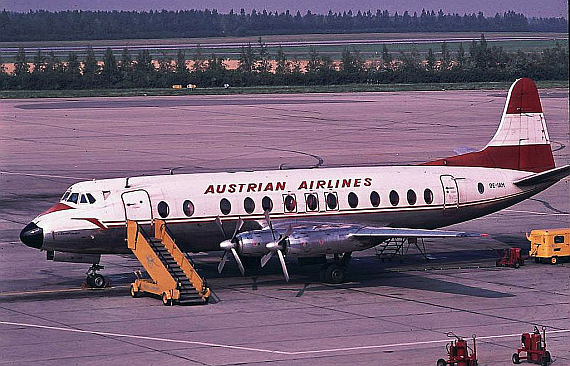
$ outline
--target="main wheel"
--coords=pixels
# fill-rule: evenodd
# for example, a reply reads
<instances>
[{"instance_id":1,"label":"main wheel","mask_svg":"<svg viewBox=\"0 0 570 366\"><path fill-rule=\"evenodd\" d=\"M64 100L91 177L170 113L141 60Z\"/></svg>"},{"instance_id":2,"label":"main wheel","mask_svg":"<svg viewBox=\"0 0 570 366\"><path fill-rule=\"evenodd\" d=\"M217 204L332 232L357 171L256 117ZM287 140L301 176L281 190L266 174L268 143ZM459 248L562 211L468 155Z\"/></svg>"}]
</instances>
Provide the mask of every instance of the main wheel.
<instances>
[{"instance_id":1,"label":"main wheel","mask_svg":"<svg viewBox=\"0 0 570 366\"><path fill-rule=\"evenodd\" d=\"M520 364L520 358L518 353L514 353L512 356L512 362L515 364Z\"/></svg>"},{"instance_id":2,"label":"main wheel","mask_svg":"<svg viewBox=\"0 0 570 366\"><path fill-rule=\"evenodd\" d=\"M446 365L446 361L443 359L438 359L437 363L435 364L438 366L444 366Z\"/></svg>"},{"instance_id":3,"label":"main wheel","mask_svg":"<svg viewBox=\"0 0 570 366\"><path fill-rule=\"evenodd\" d=\"M338 284L344 282L345 278L346 271L344 267L342 267L336 264L330 264L332 265L328 266L325 272L325 279L326 281L331 283Z\"/></svg>"},{"instance_id":4,"label":"main wheel","mask_svg":"<svg viewBox=\"0 0 570 366\"><path fill-rule=\"evenodd\" d=\"M550 262L552 265L556 265L558 262L558 258L556 257L551 257Z\"/></svg>"},{"instance_id":5,"label":"main wheel","mask_svg":"<svg viewBox=\"0 0 570 366\"><path fill-rule=\"evenodd\" d=\"M162 294L162 301L163 305L167 306L171 306L172 304L172 299L170 299L168 298L166 293L164 291Z\"/></svg>"},{"instance_id":6,"label":"main wheel","mask_svg":"<svg viewBox=\"0 0 570 366\"><path fill-rule=\"evenodd\" d=\"M545 351L544 362L545 360L547 365L549 363L553 360L551 360L551 356L549 351Z\"/></svg>"}]
</instances>

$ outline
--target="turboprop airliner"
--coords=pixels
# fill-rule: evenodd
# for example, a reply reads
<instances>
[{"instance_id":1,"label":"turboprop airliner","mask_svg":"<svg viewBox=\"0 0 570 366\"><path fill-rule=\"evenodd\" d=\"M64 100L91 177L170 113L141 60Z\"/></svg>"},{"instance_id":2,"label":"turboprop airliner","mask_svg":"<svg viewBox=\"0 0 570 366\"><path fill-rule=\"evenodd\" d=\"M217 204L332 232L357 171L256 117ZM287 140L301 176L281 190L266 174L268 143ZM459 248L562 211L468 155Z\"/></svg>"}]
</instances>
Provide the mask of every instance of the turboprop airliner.
<instances>
[{"instance_id":1,"label":"turboprop airliner","mask_svg":"<svg viewBox=\"0 0 570 366\"><path fill-rule=\"evenodd\" d=\"M158 218L166 221L180 249L186 252L223 251L218 268L221 273L228 260L233 258L243 275L246 265L256 264L263 266L274 256L278 257L286 281L289 277L285 258L298 258L300 263L324 262L323 271L324 279L331 282L341 282L352 253L370 248L392 239L411 239L470 236L470 233L443 230L439 228L486 215L516 204L542 191L570 174L570 164L556 168L537 88L532 80L524 78L515 81L510 88L499 127L491 141L481 150L409 166L351 167L145 176L87 181L73 184L54 206L39 215L21 231L20 238L24 244L47 252L48 259L92 264L91 276L97 269L101 254L119 254L130 253L125 240L127 219L146 225Z\"/></svg>"}]
</instances>

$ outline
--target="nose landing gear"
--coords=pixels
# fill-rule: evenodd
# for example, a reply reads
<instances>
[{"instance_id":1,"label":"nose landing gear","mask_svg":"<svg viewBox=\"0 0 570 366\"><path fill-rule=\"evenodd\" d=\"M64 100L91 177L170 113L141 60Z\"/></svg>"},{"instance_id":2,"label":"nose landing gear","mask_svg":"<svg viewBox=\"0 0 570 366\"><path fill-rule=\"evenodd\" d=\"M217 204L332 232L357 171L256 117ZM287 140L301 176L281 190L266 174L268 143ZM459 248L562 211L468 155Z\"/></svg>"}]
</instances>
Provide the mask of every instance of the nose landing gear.
<instances>
[{"instance_id":1,"label":"nose landing gear","mask_svg":"<svg viewBox=\"0 0 570 366\"><path fill-rule=\"evenodd\" d=\"M87 274L86 281L87 285L91 288L103 288L107 285L107 281L105 277L97 272L105 267L97 264L92 264L92 265L88 270L86 274Z\"/></svg>"}]
</instances>

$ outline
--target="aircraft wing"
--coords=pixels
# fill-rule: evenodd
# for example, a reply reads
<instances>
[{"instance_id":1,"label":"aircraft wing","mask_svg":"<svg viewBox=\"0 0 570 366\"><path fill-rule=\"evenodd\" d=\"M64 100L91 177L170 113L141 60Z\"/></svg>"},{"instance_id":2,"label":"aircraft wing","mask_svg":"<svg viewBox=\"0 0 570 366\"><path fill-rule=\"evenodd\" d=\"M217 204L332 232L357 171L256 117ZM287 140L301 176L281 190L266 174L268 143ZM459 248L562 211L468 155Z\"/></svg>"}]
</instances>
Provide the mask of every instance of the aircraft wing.
<instances>
[{"instance_id":1,"label":"aircraft wing","mask_svg":"<svg viewBox=\"0 0 570 366\"><path fill-rule=\"evenodd\" d=\"M364 227L351 234L348 235L355 238L367 239L378 238L434 238L457 237L476 237L487 236L485 234L466 232L440 230L418 229L401 228L379 227L380 228L372 227Z\"/></svg>"}]
</instances>

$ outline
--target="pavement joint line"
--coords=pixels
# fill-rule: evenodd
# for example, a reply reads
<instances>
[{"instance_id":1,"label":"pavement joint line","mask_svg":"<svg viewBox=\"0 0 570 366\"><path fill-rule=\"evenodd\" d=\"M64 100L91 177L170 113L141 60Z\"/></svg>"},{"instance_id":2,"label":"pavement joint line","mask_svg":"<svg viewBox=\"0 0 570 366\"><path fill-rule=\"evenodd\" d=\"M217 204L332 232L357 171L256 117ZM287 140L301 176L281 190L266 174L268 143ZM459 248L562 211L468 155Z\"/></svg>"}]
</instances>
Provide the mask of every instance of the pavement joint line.
<instances>
[{"instance_id":1,"label":"pavement joint line","mask_svg":"<svg viewBox=\"0 0 570 366\"><path fill-rule=\"evenodd\" d=\"M268 353L284 355L300 355L309 354L328 353L374 349L389 348L431 344L444 343L448 343L450 339L411 342L406 342L390 344L361 346L311 350L301 351L284 351L220 344L204 342L155 337L115 333L96 331L90 331L59 327L47 326L36 324L20 323L16 322L0 321L0 324L42 329L62 331L77 333L98 335L123 338L127 338L145 340L174 343L191 344L216 348L223 348L264 353ZM520 332L516 334L512 334L481 336L475 339L482 340L520 337ZM570 329L548 331L552 334L570 333Z\"/></svg>"},{"instance_id":2,"label":"pavement joint line","mask_svg":"<svg viewBox=\"0 0 570 366\"><path fill-rule=\"evenodd\" d=\"M5 297L23 295L47 294L54 293L78 292L85 291L101 291L122 288L128 288L128 285L120 285L118 286L107 287L103 289L89 289L77 288L71 289L49 290L42 290L30 291L18 292L4 293L0 293L0 298Z\"/></svg>"},{"instance_id":3,"label":"pavement joint line","mask_svg":"<svg viewBox=\"0 0 570 366\"><path fill-rule=\"evenodd\" d=\"M568 213L554 213L538 212L522 210L518 210L504 209L503 212L520 213L532 214L536 215L555 216L570 216L570 214Z\"/></svg>"}]
</instances>

